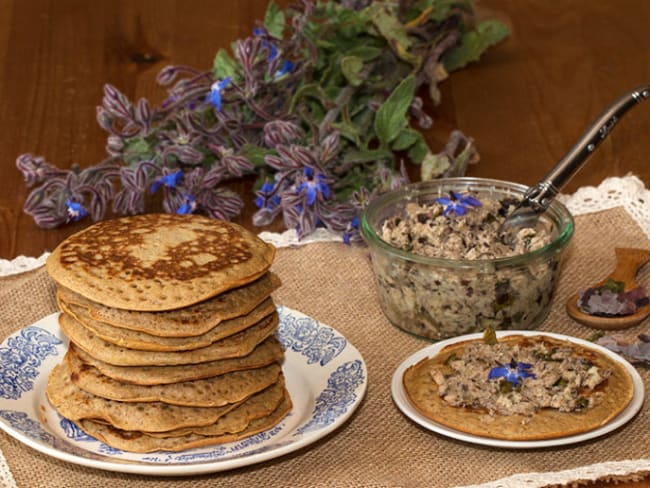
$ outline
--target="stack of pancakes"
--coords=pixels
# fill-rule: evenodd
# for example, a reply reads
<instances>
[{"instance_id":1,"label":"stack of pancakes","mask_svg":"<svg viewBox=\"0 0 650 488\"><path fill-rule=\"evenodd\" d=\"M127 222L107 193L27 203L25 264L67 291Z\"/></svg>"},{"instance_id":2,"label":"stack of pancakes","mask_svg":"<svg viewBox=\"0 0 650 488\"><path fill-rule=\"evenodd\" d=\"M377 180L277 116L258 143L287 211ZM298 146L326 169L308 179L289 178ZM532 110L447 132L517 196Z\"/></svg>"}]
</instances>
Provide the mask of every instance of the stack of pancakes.
<instances>
[{"instance_id":1,"label":"stack of pancakes","mask_svg":"<svg viewBox=\"0 0 650 488\"><path fill-rule=\"evenodd\" d=\"M47 270L57 284L57 298L61 311L59 325L71 342L63 362L55 367L48 379L47 393L49 400L59 413L90 435L115 448L136 452L173 451L237 440L266 430L278 423L292 408L281 367L284 350L274 335L279 319L271 294L280 284L279 278L269 271L276 250L240 226L198 216L151 214L101 222L64 240L47 259Z\"/></svg>"}]
</instances>

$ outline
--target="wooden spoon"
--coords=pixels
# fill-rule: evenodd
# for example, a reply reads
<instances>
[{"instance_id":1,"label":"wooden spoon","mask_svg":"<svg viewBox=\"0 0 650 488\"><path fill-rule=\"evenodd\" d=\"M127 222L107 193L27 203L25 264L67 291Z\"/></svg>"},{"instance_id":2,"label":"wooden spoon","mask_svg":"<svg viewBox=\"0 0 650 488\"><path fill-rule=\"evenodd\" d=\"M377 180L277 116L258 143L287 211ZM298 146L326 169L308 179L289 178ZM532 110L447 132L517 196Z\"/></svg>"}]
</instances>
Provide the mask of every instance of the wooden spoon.
<instances>
[{"instance_id":1,"label":"wooden spoon","mask_svg":"<svg viewBox=\"0 0 650 488\"><path fill-rule=\"evenodd\" d=\"M581 324L600 329L611 330L624 329L637 325L650 314L650 304L640 307L634 314L614 317L605 317L592 315L582 312L578 306L579 293L569 297L566 305L568 314L575 320ZM615 248L616 266L613 272L603 280L593 286L595 288L601 286L609 279L625 282L624 291L628 291L639 286L636 281L636 274L643 265L650 260L650 250L626 248Z\"/></svg>"}]
</instances>

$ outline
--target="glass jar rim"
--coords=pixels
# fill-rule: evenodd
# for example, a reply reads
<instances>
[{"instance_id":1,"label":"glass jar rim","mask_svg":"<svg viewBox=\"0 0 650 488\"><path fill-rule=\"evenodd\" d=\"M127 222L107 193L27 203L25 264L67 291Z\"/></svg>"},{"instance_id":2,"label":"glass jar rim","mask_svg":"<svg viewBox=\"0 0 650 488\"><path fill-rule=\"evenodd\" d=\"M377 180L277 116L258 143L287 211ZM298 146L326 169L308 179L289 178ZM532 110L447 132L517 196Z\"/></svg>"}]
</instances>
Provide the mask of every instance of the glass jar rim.
<instances>
[{"instance_id":1,"label":"glass jar rim","mask_svg":"<svg viewBox=\"0 0 650 488\"><path fill-rule=\"evenodd\" d=\"M456 177L454 178L443 178L426 182L411 183L397 189L389 191L373 199L364 210L361 217L360 230L365 241L372 248L380 249L386 253L400 259L431 266L468 269L514 267L528 264L532 261L555 253L565 248L573 235L575 224L572 215L564 205L556 199L552 202L547 211L558 228L558 235L548 244L538 249L526 253L513 256L485 259L467 260L425 256L405 251L391 245L382 239L370 223L377 214L388 205L403 200L411 200L437 192L441 197L444 192L455 191L509 191L514 196L522 197L528 187L522 184L493 179L473 177Z\"/></svg>"}]
</instances>

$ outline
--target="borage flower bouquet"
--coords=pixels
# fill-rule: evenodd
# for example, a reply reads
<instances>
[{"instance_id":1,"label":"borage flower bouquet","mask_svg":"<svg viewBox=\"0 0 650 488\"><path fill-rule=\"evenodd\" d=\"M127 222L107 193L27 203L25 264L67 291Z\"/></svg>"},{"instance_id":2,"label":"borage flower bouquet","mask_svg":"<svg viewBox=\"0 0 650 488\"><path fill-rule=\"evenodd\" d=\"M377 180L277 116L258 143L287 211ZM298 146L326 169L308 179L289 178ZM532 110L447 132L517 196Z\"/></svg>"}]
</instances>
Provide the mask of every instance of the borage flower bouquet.
<instances>
[{"instance_id":1,"label":"borage flower bouquet","mask_svg":"<svg viewBox=\"0 0 650 488\"><path fill-rule=\"evenodd\" d=\"M53 228L88 216L95 221L104 218L109 207L116 214L144 213L149 194L161 192L164 212L200 213L227 221L240 213L243 206L242 196L226 188L224 183L251 173L256 173L254 225L266 225L281 215L286 229L295 229L300 238L321 225L341 234L346 241L358 237L358 215L373 196L405 183L404 158L421 165L422 179L463 175L468 163L478 159L472 140L454 130L443 153L432 154L423 136L412 124L427 130L433 121L423 110L422 92L426 90L435 105L440 99L438 84L452 71L478 59L485 49L507 36L506 28L496 21L475 22L471 0L325 1L302 0L301 5L283 10L271 1L264 19L248 38L234 42L231 51L219 49L210 72L183 66L168 66L157 75L158 84L169 87L167 98L157 107L144 98L135 103L113 86L105 85L103 102L96 113L99 124L109 133L106 147L109 157L95 166L62 170L31 154L20 155L16 163L32 190L23 208L43 228Z\"/></svg>"}]
</instances>

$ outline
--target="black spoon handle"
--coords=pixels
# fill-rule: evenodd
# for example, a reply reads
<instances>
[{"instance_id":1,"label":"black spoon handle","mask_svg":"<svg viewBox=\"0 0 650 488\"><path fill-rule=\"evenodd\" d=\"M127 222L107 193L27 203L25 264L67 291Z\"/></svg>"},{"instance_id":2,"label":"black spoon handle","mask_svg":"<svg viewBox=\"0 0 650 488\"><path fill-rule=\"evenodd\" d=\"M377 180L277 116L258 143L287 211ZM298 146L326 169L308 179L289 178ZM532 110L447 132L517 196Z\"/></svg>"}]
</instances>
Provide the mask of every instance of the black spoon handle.
<instances>
[{"instance_id":1,"label":"black spoon handle","mask_svg":"<svg viewBox=\"0 0 650 488\"><path fill-rule=\"evenodd\" d=\"M525 195L523 204L531 207L540 212L545 211L559 191L584 164L591 155L609 134L623 115L642 101L650 97L650 85L645 84L626 93L612 103L594 122L564 157L545 175L539 183L529 188Z\"/></svg>"}]
</instances>

